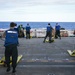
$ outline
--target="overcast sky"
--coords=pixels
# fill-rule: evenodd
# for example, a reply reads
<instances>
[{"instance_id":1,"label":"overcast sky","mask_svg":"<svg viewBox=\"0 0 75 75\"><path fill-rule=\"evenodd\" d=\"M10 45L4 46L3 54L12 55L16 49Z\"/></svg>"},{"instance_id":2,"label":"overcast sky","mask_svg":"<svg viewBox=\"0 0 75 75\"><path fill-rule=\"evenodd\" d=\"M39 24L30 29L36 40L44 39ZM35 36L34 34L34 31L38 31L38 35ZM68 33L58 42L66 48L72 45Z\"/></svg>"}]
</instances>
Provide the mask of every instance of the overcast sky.
<instances>
[{"instance_id":1,"label":"overcast sky","mask_svg":"<svg viewBox=\"0 0 75 75\"><path fill-rule=\"evenodd\" d=\"M75 0L2 0L2 1L0 0L0 21L33 21L33 22L37 21L50 22L50 21L53 22L57 22L55 21L62 22L75 22Z\"/></svg>"}]
</instances>

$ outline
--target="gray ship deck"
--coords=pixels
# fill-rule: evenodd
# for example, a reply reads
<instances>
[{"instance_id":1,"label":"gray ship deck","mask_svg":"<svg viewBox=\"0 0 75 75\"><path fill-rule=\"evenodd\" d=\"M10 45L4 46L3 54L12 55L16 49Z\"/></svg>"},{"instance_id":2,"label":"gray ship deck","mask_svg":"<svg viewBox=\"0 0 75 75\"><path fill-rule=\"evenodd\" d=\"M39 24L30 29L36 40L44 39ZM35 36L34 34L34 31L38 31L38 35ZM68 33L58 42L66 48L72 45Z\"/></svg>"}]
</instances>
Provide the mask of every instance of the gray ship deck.
<instances>
[{"instance_id":1,"label":"gray ship deck","mask_svg":"<svg viewBox=\"0 0 75 75\"><path fill-rule=\"evenodd\" d=\"M75 75L75 57L71 57L68 53L67 50L72 50L72 52L75 48L75 37L62 37L61 41L60 39L55 39L55 42L51 43L43 43L43 38L33 38L29 40L30 39L20 38L19 39L20 46L18 48L18 53L23 55L23 57L19 63L18 64L16 70L17 68L17 73L16 71L15 75ZM0 75L12 75L12 73L11 72L7 73L6 72L6 68L1 66L0 67ZM0 40L0 57L4 56L4 47L3 45L4 41Z\"/></svg>"}]
</instances>

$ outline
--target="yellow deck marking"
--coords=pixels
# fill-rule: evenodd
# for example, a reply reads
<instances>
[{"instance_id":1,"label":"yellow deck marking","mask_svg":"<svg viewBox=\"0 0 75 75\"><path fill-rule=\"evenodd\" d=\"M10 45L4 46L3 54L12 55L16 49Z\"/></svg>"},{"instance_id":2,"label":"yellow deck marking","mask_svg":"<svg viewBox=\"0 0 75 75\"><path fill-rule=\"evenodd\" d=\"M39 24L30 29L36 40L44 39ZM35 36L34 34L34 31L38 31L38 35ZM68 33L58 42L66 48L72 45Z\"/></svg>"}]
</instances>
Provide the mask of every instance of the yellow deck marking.
<instances>
[{"instance_id":1,"label":"yellow deck marking","mask_svg":"<svg viewBox=\"0 0 75 75\"><path fill-rule=\"evenodd\" d=\"M74 51L68 50L67 50L70 56L75 56L75 49Z\"/></svg>"},{"instance_id":2,"label":"yellow deck marking","mask_svg":"<svg viewBox=\"0 0 75 75\"><path fill-rule=\"evenodd\" d=\"M4 65L5 57L3 57L0 61L0 65ZM19 55L17 61L17 63L20 61L23 55ZM10 57L11 62L12 61L12 57ZM12 62L9 63L12 64Z\"/></svg>"}]
</instances>

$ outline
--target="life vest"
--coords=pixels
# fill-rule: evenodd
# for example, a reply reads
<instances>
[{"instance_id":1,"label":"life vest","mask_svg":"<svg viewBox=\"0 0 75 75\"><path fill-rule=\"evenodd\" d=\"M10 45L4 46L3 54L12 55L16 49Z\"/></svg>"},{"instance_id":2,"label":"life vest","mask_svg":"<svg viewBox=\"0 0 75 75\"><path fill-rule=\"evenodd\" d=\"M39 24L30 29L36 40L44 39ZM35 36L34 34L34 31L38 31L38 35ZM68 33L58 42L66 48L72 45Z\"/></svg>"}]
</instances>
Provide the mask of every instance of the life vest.
<instances>
[{"instance_id":1,"label":"life vest","mask_svg":"<svg viewBox=\"0 0 75 75\"><path fill-rule=\"evenodd\" d=\"M5 45L3 46L7 46L11 44L16 44L17 46L18 42L18 35L17 31L14 30L14 29L10 29L6 31L5 34L6 34L5 41Z\"/></svg>"}]
</instances>

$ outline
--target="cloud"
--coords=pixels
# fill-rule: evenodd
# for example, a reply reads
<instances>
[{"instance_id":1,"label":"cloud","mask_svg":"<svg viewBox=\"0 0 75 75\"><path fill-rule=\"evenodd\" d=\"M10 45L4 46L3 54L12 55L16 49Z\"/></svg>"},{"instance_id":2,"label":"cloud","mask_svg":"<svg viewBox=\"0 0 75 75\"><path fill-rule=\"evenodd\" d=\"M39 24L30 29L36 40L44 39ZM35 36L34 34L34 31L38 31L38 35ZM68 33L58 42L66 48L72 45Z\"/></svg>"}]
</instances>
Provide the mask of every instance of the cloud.
<instances>
[{"instance_id":1,"label":"cloud","mask_svg":"<svg viewBox=\"0 0 75 75\"><path fill-rule=\"evenodd\" d=\"M61 5L59 4L75 4L75 0L1 0L3 1L0 0L0 6L5 7L9 7L7 6L11 7L15 7L16 5L16 7L21 6L31 6L42 5L46 5L57 4Z\"/></svg>"},{"instance_id":2,"label":"cloud","mask_svg":"<svg viewBox=\"0 0 75 75\"><path fill-rule=\"evenodd\" d=\"M66 21L65 18L66 17L66 19L73 20L75 19L73 19L75 16L74 17L75 11L75 0L0 0L0 11L1 17L0 15L0 20L20 20L20 21L24 20L28 21L32 21L36 20L37 22L37 20L42 21L40 20L44 21L48 21L51 20L51 19L55 21L56 20L61 20L59 19L63 20L62 19ZM72 14L74 15L69 15ZM65 16L67 15L67 17Z\"/></svg>"},{"instance_id":3,"label":"cloud","mask_svg":"<svg viewBox=\"0 0 75 75\"><path fill-rule=\"evenodd\" d=\"M17 8L23 8L27 7L40 6L47 6L50 5L48 6L53 5L62 5L66 4L67 5L71 5L75 4L75 0L0 0L0 10L7 10L8 9L9 10Z\"/></svg>"}]
</instances>

